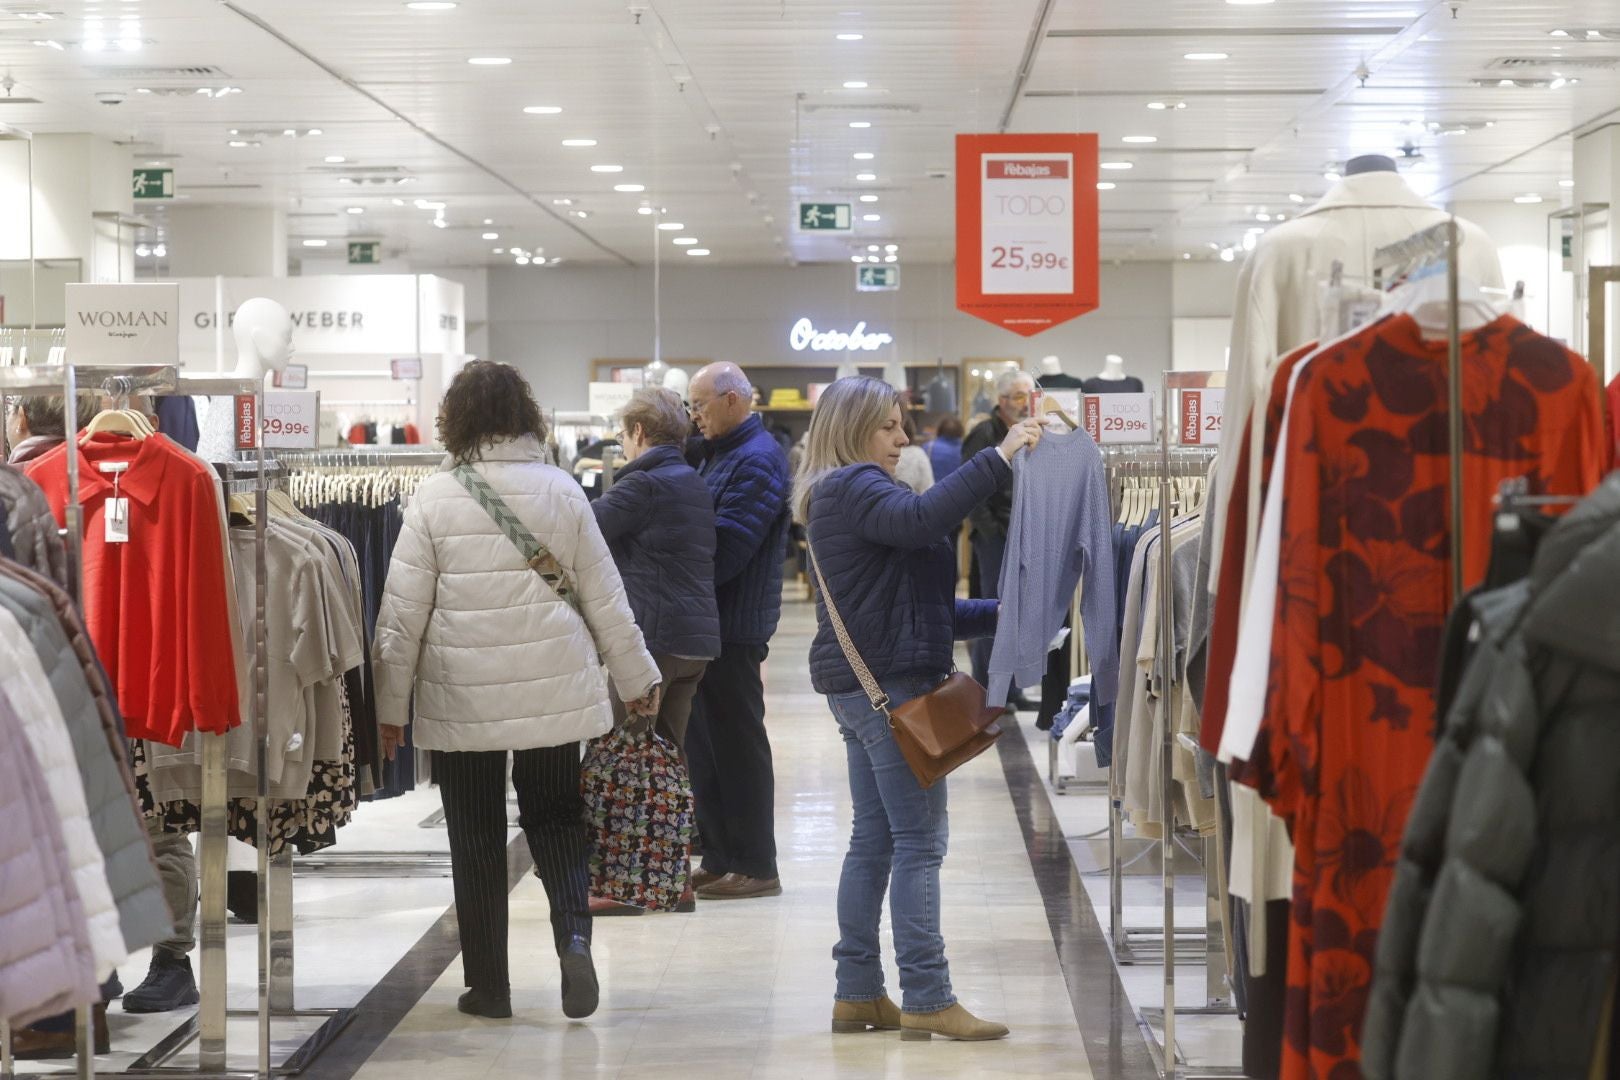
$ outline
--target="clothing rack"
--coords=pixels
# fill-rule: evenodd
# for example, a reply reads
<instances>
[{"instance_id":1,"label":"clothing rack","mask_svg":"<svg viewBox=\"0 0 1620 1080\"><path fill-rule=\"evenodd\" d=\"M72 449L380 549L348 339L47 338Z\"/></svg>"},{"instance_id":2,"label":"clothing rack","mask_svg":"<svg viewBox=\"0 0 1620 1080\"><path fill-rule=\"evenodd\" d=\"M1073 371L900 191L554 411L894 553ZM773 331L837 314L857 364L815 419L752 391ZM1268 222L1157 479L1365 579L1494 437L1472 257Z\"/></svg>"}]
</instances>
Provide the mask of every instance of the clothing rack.
<instances>
[{"instance_id":1,"label":"clothing rack","mask_svg":"<svg viewBox=\"0 0 1620 1080\"><path fill-rule=\"evenodd\" d=\"M1450 465L1450 535L1451 581L1450 603L1454 604L1463 594L1463 488L1461 474L1463 456L1462 373L1461 356L1459 251L1461 241L1461 229L1454 217L1375 251L1372 262L1375 285L1381 286L1387 275L1398 282L1415 274L1442 266L1446 275L1448 364L1448 445Z\"/></svg>"},{"instance_id":2,"label":"clothing rack","mask_svg":"<svg viewBox=\"0 0 1620 1080\"><path fill-rule=\"evenodd\" d=\"M1162 958L1163 979L1162 1042L1154 1041L1149 1023L1142 1024L1158 1071L1166 1080L1244 1076L1242 1068L1217 1066L1183 1071L1176 1044L1176 966L1177 962L1175 914L1175 861L1176 839L1171 792L1175 787L1173 756L1177 744L1173 718L1178 715L1184 678L1176 663L1171 532L1177 504L1173 466L1190 449L1204 456L1206 468L1215 448L1173 446L1178 429L1174 399L1178 391L1214 388L1224 385L1225 371L1167 371L1163 375L1159 455L1160 459L1159 619L1157 655L1164 668L1162 701L1171 721L1164 724L1159 746L1160 783L1165 796L1165 819L1160 842L1163 895ZM1207 1002L1205 1006L1179 1009L1179 1015L1219 1015L1236 1013L1227 998L1225 955L1221 919L1222 898L1211 872L1220 856L1216 838L1204 839L1203 873L1206 916L1204 934ZM1145 1021L1151 1021L1153 1010L1142 1010Z\"/></svg>"},{"instance_id":3,"label":"clothing rack","mask_svg":"<svg viewBox=\"0 0 1620 1080\"><path fill-rule=\"evenodd\" d=\"M253 1073L227 1071L226 887L228 811L224 736L197 735L201 754L200 966L199 1011L126 1070L108 1075L152 1079L179 1075L216 1080L270 1080L270 1014L268 988L269 927L263 919L259 929L258 1069ZM0 368L0 391L60 396L71 403L85 386L99 386L104 393L120 402L139 394L252 395L257 416L262 416L262 380L224 377L181 378L175 365L112 367L63 365ZM256 742L260 799L267 797L267 632L265 623L267 476L263 445L256 432L255 614L251 721ZM66 454L68 489L64 533L71 563L70 591L82 605L82 516L78 501L79 481L78 454ZM84 1080L95 1076L90 1008L80 1008L77 1019L76 1076ZM261 910L268 909L267 822L260 814L258 887ZM163 1065L195 1038L199 1040L199 1062L194 1070ZM0 1079L11 1080L11 1061L0 1061Z\"/></svg>"}]
</instances>

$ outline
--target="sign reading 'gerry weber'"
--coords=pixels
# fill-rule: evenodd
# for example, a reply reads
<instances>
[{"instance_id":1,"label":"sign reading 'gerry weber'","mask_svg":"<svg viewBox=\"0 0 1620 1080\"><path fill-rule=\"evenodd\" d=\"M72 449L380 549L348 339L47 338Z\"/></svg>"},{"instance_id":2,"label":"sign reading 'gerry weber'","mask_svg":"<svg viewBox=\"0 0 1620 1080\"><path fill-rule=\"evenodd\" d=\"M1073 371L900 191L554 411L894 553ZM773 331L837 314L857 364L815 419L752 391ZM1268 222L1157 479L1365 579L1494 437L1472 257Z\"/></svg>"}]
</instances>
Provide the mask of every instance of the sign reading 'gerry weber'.
<instances>
[{"instance_id":1,"label":"sign reading 'gerry weber'","mask_svg":"<svg viewBox=\"0 0 1620 1080\"><path fill-rule=\"evenodd\" d=\"M130 365L178 363L179 356L179 287L177 283L146 284L67 284L66 289L66 348L74 364Z\"/></svg>"}]
</instances>

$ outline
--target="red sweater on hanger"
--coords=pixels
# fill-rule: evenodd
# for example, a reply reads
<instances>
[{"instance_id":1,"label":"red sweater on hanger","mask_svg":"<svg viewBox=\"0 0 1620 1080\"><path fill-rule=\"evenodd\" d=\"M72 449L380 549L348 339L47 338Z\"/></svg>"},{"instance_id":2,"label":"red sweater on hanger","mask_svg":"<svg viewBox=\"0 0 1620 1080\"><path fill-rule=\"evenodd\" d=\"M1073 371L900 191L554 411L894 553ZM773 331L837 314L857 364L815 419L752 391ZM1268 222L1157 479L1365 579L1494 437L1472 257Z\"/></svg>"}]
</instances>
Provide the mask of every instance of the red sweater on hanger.
<instances>
[{"instance_id":1,"label":"red sweater on hanger","mask_svg":"<svg viewBox=\"0 0 1620 1080\"><path fill-rule=\"evenodd\" d=\"M1434 744L1434 680L1450 598L1448 388L1447 344L1424 339L1412 317L1398 316L1323 350L1301 372L1281 444L1289 465L1282 501L1282 543L1264 718L1250 763L1233 762L1232 777L1256 787L1292 830L1295 853L1282 1080L1359 1075L1359 1039L1382 918L1408 814ZM1598 483L1606 459L1599 383L1592 368L1580 357L1510 317L1464 334L1464 588L1482 580L1488 560L1494 497L1503 479L1527 476L1532 493L1584 495Z\"/></svg>"},{"instance_id":2,"label":"red sweater on hanger","mask_svg":"<svg viewBox=\"0 0 1620 1080\"><path fill-rule=\"evenodd\" d=\"M224 732L241 722L225 581L226 559L215 477L208 467L159 434L142 440L100 433L79 450L79 497L84 523L83 607L90 634L111 682L130 737L179 745L187 731ZM60 524L64 524L68 496L66 444L29 463L27 473L44 491ZM128 500L128 542L108 541L108 519L116 485L117 497ZM103 467L127 462L121 474Z\"/></svg>"}]
</instances>

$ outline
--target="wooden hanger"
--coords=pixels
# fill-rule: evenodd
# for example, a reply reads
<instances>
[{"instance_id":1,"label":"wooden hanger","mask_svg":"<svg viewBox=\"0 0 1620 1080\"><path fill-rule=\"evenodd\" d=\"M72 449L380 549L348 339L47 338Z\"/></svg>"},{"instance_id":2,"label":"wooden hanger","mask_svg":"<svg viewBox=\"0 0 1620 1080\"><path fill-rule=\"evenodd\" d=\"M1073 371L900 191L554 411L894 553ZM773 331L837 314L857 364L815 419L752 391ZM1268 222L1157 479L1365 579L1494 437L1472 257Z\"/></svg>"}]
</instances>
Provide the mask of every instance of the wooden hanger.
<instances>
[{"instance_id":1,"label":"wooden hanger","mask_svg":"<svg viewBox=\"0 0 1620 1080\"><path fill-rule=\"evenodd\" d=\"M86 427L78 442L82 447L95 435L105 433L126 435L138 440L143 440L157 433L148 420L142 413L126 409L109 409L97 414Z\"/></svg>"},{"instance_id":2,"label":"wooden hanger","mask_svg":"<svg viewBox=\"0 0 1620 1080\"><path fill-rule=\"evenodd\" d=\"M1069 416L1060 403L1049 396L1043 396L1041 410L1043 418L1055 414L1072 430L1077 430L1079 426L1073 418Z\"/></svg>"}]
</instances>

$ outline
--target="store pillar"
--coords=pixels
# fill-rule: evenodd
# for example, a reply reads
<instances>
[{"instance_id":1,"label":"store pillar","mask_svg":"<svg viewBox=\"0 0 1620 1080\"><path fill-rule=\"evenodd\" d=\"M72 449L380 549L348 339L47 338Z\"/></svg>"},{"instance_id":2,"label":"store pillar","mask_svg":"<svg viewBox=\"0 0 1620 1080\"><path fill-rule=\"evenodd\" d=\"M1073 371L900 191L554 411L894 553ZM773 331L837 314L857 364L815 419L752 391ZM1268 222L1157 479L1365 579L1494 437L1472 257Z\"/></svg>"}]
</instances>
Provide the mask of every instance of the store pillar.
<instances>
[{"instance_id":1,"label":"store pillar","mask_svg":"<svg viewBox=\"0 0 1620 1080\"><path fill-rule=\"evenodd\" d=\"M61 324L65 316L65 284L71 281L118 282L134 280L134 230L132 226L131 154L111 141L86 134L54 134L0 139L0 204L15 210L0 216L0 293L6 297L4 321L10 324ZM35 264L31 273L28 263L32 252Z\"/></svg>"}]
</instances>

